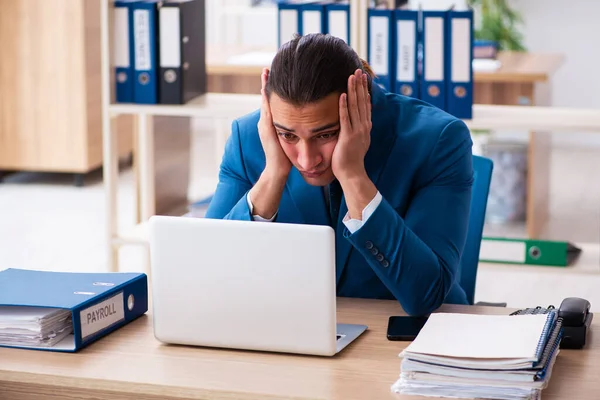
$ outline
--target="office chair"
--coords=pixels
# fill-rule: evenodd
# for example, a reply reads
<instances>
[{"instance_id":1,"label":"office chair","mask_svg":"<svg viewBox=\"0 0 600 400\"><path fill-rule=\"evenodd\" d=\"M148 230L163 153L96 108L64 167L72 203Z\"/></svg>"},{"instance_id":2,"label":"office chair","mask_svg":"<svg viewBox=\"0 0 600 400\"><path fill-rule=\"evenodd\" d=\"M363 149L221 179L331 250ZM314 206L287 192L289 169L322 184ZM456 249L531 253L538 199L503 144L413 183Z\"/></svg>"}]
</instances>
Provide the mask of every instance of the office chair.
<instances>
[{"instance_id":1,"label":"office chair","mask_svg":"<svg viewBox=\"0 0 600 400\"><path fill-rule=\"evenodd\" d=\"M466 241L461 260L459 276L459 282L461 286L466 293L469 304L473 305L480 249L483 233L487 203L493 167L493 161L484 157L474 155L473 159L474 179L467 236ZM505 303L478 303L478 305L482 305L505 306Z\"/></svg>"}]
</instances>

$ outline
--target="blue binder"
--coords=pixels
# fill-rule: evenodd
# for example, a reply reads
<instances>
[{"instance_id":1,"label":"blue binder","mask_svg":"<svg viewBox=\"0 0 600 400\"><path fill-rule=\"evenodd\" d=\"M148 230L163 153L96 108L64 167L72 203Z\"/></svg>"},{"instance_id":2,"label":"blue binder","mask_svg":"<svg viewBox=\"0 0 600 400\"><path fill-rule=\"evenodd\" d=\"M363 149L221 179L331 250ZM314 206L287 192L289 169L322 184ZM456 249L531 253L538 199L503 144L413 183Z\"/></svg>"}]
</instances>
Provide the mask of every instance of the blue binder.
<instances>
[{"instance_id":1,"label":"blue binder","mask_svg":"<svg viewBox=\"0 0 600 400\"><path fill-rule=\"evenodd\" d=\"M351 45L350 32L350 5L348 1L343 1L339 2L328 3L325 7L326 21L327 33L343 40L348 44Z\"/></svg>"},{"instance_id":2,"label":"blue binder","mask_svg":"<svg viewBox=\"0 0 600 400\"><path fill-rule=\"evenodd\" d=\"M420 98L424 101L443 110L446 110L445 75L445 62L447 42L445 24L446 26L446 11L422 10L422 23L421 38L423 51L422 60L423 65L420 86Z\"/></svg>"},{"instance_id":3,"label":"blue binder","mask_svg":"<svg viewBox=\"0 0 600 400\"><path fill-rule=\"evenodd\" d=\"M374 82L378 84L388 92L392 92L394 88L395 77L394 70L395 63L394 60L394 43L395 31L393 21L393 14L394 10L388 9L376 9L370 8L367 12L368 23L367 24L367 46L368 62L376 76Z\"/></svg>"},{"instance_id":4,"label":"blue binder","mask_svg":"<svg viewBox=\"0 0 600 400\"><path fill-rule=\"evenodd\" d=\"M418 49L419 39L419 12L415 10L395 9L395 15L396 31L394 60L396 65L396 78L394 92L419 99Z\"/></svg>"},{"instance_id":5,"label":"blue binder","mask_svg":"<svg viewBox=\"0 0 600 400\"><path fill-rule=\"evenodd\" d=\"M1 343L0 347L9 347L64 352L75 352L132 321L148 311L148 287L147 276L142 273L93 273L59 272L12 269L0 270L0 310L7 307L13 310L17 307L50 308L63 309L71 312L72 332L54 346L30 346Z\"/></svg>"},{"instance_id":6,"label":"blue binder","mask_svg":"<svg viewBox=\"0 0 600 400\"><path fill-rule=\"evenodd\" d=\"M447 12L446 29L447 46L445 67L446 83L446 111L458 118L465 119L472 119L473 93L473 72L472 68L473 52L473 10L450 10Z\"/></svg>"},{"instance_id":7,"label":"blue binder","mask_svg":"<svg viewBox=\"0 0 600 400\"><path fill-rule=\"evenodd\" d=\"M292 39L295 34L301 34L302 30L302 3L298 1L291 1L282 1L278 2L278 48Z\"/></svg>"},{"instance_id":8,"label":"blue binder","mask_svg":"<svg viewBox=\"0 0 600 400\"><path fill-rule=\"evenodd\" d=\"M134 53L132 44L133 42L133 30L130 28L133 24L133 15L131 11L131 4L140 0L115 0L114 5L113 57L115 72L115 100L119 103L132 103L134 100L134 72L133 65Z\"/></svg>"},{"instance_id":9,"label":"blue binder","mask_svg":"<svg viewBox=\"0 0 600 400\"><path fill-rule=\"evenodd\" d=\"M143 0L132 4L133 22L131 26L134 46L134 75L135 79L134 88L134 102L142 104L157 104L159 100L158 86L159 88L158 71L158 3L163 0Z\"/></svg>"}]
</instances>

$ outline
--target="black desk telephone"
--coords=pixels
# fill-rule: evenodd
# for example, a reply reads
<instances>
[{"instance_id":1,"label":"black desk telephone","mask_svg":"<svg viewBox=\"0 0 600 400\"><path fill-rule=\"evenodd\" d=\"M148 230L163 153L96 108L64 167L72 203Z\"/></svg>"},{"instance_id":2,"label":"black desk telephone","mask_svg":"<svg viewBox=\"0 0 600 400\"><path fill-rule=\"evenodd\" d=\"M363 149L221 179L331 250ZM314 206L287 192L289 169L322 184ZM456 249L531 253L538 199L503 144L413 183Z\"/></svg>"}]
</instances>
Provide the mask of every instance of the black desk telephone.
<instances>
[{"instance_id":1,"label":"black desk telephone","mask_svg":"<svg viewBox=\"0 0 600 400\"><path fill-rule=\"evenodd\" d=\"M593 313L590 312L590 302L584 299L575 297L570 297L564 299L558 309L558 317L562 319L563 333L563 337L561 340L560 348L571 349L579 349L585 346L587 332L590 328L593 317ZM511 315L534 314L544 314L556 308L552 305L545 308L538 306L534 308L527 308L513 312Z\"/></svg>"}]
</instances>

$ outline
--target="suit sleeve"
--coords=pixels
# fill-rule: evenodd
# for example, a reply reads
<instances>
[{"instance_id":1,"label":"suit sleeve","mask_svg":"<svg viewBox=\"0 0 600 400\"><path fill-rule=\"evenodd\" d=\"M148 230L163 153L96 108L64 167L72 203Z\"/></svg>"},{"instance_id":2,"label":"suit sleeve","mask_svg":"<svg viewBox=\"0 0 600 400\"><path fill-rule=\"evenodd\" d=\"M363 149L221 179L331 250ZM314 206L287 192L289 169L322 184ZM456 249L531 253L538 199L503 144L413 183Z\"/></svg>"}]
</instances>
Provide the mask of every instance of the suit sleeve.
<instances>
[{"instance_id":1,"label":"suit sleeve","mask_svg":"<svg viewBox=\"0 0 600 400\"><path fill-rule=\"evenodd\" d=\"M470 131L462 121L456 120L446 126L421 173L420 182L424 182L416 189L404 218L384 199L365 223L356 233L345 232L345 236L365 258L376 274L400 303L407 314L422 315L432 312L442 304L456 279L463 247L466 239L473 181L472 158Z\"/></svg>"},{"instance_id":2,"label":"suit sleeve","mask_svg":"<svg viewBox=\"0 0 600 400\"><path fill-rule=\"evenodd\" d=\"M247 197L249 190L253 187L247 176L244 166L238 123L235 120L232 125L232 132L226 143L223 159L221 163L219 174L219 181L215 193L206 213L205 218L238 220L252 220Z\"/></svg>"}]
</instances>

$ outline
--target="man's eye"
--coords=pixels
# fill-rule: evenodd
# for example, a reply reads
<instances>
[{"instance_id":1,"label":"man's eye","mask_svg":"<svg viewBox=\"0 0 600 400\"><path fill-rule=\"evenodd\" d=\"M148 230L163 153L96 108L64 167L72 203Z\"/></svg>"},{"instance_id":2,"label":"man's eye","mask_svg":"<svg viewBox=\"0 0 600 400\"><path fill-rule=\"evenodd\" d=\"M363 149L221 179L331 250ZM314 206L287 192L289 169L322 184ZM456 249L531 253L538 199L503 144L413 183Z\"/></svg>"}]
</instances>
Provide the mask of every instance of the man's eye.
<instances>
[{"instance_id":1,"label":"man's eye","mask_svg":"<svg viewBox=\"0 0 600 400\"><path fill-rule=\"evenodd\" d=\"M286 140L293 140L295 137L295 135L290 133L283 132L279 132L279 135L285 139Z\"/></svg>"},{"instance_id":2,"label":"man's eye","mask_svg":"<svg viewBox=\"0 0 600 400\"><path fill-rule=\"evenodd\" d=\"M318 136L317 138L319 139L323 139L324 140L329 139L333 137L338 133L336 132L329 132L331 133L326 133Z\"/></svg>"}]
</instances>

